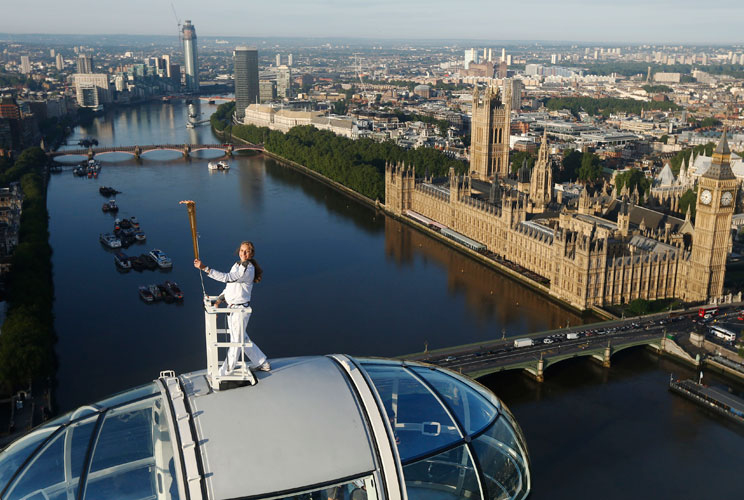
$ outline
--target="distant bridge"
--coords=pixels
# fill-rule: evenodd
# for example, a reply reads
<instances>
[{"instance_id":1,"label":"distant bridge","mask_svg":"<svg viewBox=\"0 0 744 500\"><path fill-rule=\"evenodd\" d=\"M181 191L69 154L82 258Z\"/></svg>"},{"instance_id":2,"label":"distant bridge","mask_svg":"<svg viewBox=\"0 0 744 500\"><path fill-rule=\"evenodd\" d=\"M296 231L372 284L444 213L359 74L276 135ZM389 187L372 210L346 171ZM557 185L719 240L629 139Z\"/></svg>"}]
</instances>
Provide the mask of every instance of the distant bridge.
<instances>
[{"instance_id":1,"label":"distant bridge","mask_svg":"<svg viewBox=\"0 0 744 500\"><path fill-rule=\"evenodd\" d=\"M193 153L200 151L215 150L223 151L226 155L231 156L234 152L243 151L264 151L264 146L261 144L256 145L252 144L238 144L224 143L222 144L165 144L138 146L109 146L84 148L78 149L51 151L46 154L50 157L55 158L63 156L85 156L91 159L97 156L112 153L124 153L129 154L138 159L148 153L155 151L174 151L179 153L186 157Z\"/></svg>"}]
</instances>

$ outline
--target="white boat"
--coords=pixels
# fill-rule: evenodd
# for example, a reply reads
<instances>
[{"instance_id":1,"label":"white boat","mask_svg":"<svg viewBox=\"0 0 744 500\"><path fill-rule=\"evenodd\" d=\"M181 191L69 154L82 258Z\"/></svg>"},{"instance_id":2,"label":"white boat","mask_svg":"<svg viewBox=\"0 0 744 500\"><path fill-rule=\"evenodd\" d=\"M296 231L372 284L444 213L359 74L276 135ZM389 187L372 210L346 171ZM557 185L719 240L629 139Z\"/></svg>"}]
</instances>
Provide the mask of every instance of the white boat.
<instances>
[{"instance_id":1,"label":"white boat","mask_svg":"<svg viewBox=\"0 0 744 500\"><path fill-rule=\"evenodd\" d=\"M195 125L191 122L190 121L186 123L186 128L192 129L195 128Z\"/></svg>"},{"instance_id":2,"label":"white boat","mask_svg":"<svg viewBox=\"0 0 744 500\"><path fill-rule=\"evenodd\" d=\"M229 164L225 161L223 160L219 160L221 161L213 162L209 162L208 165L208 169L214 171L225 171L230 169L230 168Z\"/></svg>"},{"instance_id":3,"label":"white boat","mask_svg":"<svg viewBox=\"0 0 744 500\"><path fill-rule=\"evenodd\" d=\"M110 248L121 248L121 240L111 233L103 233L99 235L99 239L102 243Z\"/></svg>"},{"instance_id":4,"label":"white boat","mask_svg":"<svg viewBox=\"0 0 744 500\"><path fill-rule=\"evenodd\" d=\"M172 268L172 260L162 251L158 249L154 249L149 252L150 256L156 261L157 265L161 268Z\"/></svg>"}]
</instances>

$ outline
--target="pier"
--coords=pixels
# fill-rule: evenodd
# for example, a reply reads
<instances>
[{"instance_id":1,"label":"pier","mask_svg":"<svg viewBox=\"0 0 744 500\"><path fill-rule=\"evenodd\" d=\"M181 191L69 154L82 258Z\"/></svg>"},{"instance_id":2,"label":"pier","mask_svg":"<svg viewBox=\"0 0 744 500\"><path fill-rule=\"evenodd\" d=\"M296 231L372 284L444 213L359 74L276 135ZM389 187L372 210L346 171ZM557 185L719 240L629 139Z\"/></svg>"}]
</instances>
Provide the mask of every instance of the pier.
<instances>
[{"instance_id":1,"label":"pier","mask_svg":"<svg viewBox=\"0 0 744 500\"><path fill-rule=\"evenodd\" d=\"M695 382L691 380L672 380L670 382L669 390L703 406L712 411L728 419L740 424L744 424L744 400L714 387L709 387Z\"/></svg>"}]
</instances>

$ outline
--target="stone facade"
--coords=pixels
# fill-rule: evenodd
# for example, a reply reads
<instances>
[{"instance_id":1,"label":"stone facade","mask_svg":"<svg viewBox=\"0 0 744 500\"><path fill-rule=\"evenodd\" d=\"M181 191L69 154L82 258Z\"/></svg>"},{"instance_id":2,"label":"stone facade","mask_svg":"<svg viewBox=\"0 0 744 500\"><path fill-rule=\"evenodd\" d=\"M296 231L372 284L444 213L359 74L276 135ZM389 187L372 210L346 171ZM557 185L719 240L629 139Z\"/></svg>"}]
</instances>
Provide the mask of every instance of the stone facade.
<instances>
[{"instance_id":1,"label":"stone facade","mask_svg":"<svg viewBox=\"0 0 744 500\"><path fill-rule=\"evenodd\" d=\"M487 251L547 280L551 295L580 309L627 303L638 298L647 300L678 298L688 301L709 301L722 293L726 256L731 240L730 229L737 184L728 163L730 155L724 138L706 175L701 177L695 226L689 218L682 220L640 206L638 196L622 198L591 196L584 190L576 208L560 207L559 216L542 214L534 207L547 207L552 198L552 187L545 189L552 182L545 138L528 194L506 184L498 185L494 182L488 196L473 189L474 169L470 176L458 176L450 170L448 182L436 184L430 179L416 179L413 168L402 165L387 165L385 175L386 209L399 216L419 214L486 246ZM477 176L489 173L482 170Z\"/></svg>"},{"instance_id":2,"label":"stone facade","mask_svg":"<svg viewBox=\"0 0 744 500\"><path fill-rule=\"evenodd\" d=\"M507 86L506 94L503 99L498 89L489 87L481 94L477 87L473 95L472 119L471 124L471 159L470 168L472 177L476 179L487 180L497 176L502 178L509 175L509 148L511 104L511 86Z\"/></svg>"}]
</instances>

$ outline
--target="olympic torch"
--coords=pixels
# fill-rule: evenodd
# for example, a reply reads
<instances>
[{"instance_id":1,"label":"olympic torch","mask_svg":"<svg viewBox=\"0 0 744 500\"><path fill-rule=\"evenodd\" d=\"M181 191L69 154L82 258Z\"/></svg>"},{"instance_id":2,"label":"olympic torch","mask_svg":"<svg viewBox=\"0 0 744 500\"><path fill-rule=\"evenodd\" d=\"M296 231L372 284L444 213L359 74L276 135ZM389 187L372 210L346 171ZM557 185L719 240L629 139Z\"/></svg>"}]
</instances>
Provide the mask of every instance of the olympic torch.
<instances>
[{"instance_id":1,"label":"olympic torch","mask_svg":"<svg viewBox=\"0 0 744 500\"><path fill-rule=\"evenodd\" d=\"M196 212L195 202L190 200L186 200L184 201L180 201L179 204L185 204L187 207L192 235L193 247L195 259L199 259L199 250L197 237L197 233Z\"/></svg>"}]
</instances>

